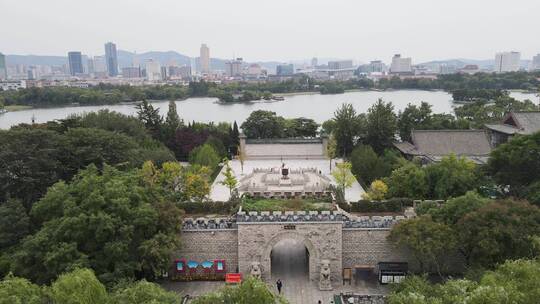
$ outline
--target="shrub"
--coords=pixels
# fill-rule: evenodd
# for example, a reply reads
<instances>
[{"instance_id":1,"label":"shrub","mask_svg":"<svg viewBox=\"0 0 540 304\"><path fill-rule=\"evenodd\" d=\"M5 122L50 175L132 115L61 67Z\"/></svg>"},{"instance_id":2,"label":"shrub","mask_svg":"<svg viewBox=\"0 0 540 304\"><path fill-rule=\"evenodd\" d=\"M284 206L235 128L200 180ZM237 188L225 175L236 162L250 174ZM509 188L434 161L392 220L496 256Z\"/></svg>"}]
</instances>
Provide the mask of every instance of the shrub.
<instances>
[{"instance_id":1,"label":"shrub","mask_svg":"<svg viewBox=\"0 0 540 304\"><path fill-rule=\"evenodd\" d=\"M186 214L208 214L212 213L221 214L229 214L237 211L239 206L238 202L230 201L232 202L186 202L178 203L178 208L183 209Z\"/></svg>"}]
</instances>

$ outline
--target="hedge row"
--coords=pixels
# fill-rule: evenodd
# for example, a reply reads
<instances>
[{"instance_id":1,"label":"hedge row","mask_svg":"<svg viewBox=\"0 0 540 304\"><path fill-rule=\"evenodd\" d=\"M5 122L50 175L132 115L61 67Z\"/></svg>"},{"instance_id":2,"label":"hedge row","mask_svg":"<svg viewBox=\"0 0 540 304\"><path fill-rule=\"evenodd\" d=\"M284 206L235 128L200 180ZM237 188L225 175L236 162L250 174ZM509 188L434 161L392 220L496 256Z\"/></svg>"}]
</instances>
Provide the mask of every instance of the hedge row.
<instances>
[{"instance_id":1,"label":"hedge row","mask_svg":"<svg viewBox=\"0 0 540 304\"><path fill-rule=\"evenodd\" d=\"M382 212L402 212L405 207L413 206L413 200L406 198L393 198L388 200L380 201L376 201L360 200L356 202L352 202L348 204L339 204L341 208L349 212L369 213Z\"/></svg>"},{"instance_id":2,"label":"hedge row","mask_svg":"<svg viewBox=\"0 0 540 304\"><path fill-rule=\"evenodd\" d=\"M228 214L233 213L237 211L239 206L238 202L219 202L186 202L178 203L178 207L186 212L186 214Z\"/></svg>"}]
</instances>

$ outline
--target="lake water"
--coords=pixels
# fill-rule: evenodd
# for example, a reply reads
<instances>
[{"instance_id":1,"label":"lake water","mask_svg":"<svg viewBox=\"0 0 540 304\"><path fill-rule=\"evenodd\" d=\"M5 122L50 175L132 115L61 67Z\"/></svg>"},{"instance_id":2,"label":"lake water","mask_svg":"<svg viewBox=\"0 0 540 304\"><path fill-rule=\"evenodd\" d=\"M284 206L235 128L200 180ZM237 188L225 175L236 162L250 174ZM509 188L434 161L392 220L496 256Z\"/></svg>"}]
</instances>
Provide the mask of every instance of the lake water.
<instances>
[{"instance_id":1,"label":"lake water","mask_svg":"<svg viewBox=\"0 0 540 304\"><path fill-rule=\"evenodd\" d=\"M418 105L423 101L430 103L434 112L439 113L452 113L451 95L442 91L399 90L382 92L372 91L364 91L348 92L343 94L331 95L310 94L285 96L285 101L226 104L217 103L217 98L191 98L176 102L179 115L184 121L217 122L225 121L232 122L236 120L239 124L245 120L253 110L270 110L285 118L304 117L311 118L320 123L332 117L335 110L343 103L351 103L359 113L365 112L379 98L393 103L396 111L404 109L410 103ZM70 115L107 109L129 115L136 115L136 110L133 104L121 104L119 105L87 106L74 106L55 108L42 108L11 112L0 114L0 128L5 129L20 123L31 123L32 116L39 123L57 119L63 119ZM522 100L527 99L538 100L535 95L518 92L511 92L512 97ZM168 105L167 101L151 102L155 107L159 108L162 115L166 115Z\"/></svg>"}]
</instances>

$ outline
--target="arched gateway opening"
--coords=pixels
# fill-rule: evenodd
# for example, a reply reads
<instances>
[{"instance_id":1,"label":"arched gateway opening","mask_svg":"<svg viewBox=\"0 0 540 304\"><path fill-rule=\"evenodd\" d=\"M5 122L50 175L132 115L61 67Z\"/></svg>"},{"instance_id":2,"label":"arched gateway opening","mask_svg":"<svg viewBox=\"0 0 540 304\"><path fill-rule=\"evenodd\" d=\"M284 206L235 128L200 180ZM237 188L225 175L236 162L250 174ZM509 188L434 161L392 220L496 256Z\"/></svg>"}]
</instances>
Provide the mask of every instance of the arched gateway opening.
<instances>
[{"instance_id":1,"label":"arched gateway opening","mask_svg":"<svg viewBox=\"0 0 540 304\"><path fill-rule=\"evenodd\" d=\"M308 250L304 243L298 240L290 239L283 239L274 245L270 253L271 267L271 275L274 280L279 279L288 281L295 280L309 280L309 257L310 255Z\"/></svg>"},{"instance_id":2,"label":"arched gateway opening","mask_svg":"<svg viewBox=\"0 0 540 304\"><path fill-rule=\"evenodd\" d=\"M274 281L278 279L295 279L307 281L312 280L316 277L317 261L319 255L317 250L309 239L302 235L292 232L286 232L274 236L267 244L263 255L262 266L266 273L267 277Z\"/></svg>"}]
</instances>

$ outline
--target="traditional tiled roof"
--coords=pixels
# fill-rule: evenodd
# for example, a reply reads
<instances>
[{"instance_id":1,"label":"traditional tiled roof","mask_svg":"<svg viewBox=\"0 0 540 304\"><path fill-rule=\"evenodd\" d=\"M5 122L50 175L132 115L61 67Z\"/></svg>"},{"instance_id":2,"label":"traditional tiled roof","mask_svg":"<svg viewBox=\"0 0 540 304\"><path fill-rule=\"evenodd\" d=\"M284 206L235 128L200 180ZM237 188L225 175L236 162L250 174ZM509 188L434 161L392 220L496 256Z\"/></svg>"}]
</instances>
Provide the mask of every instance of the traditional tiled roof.
<instances>
[{"instance_id":1,"label":"traditional tiled roof","mask_svg":"<svg viewBox=\"0 0 540 304\"><path fill-rule=\"evenodd\" d=\"M413 130L411 134L412 138L412 143L407 142L395 143L394 146L405 154L415 156L423 156L432 161L438 161L443 157L452 154L460 156L464 156L472 160L477 163L485 163L492 149L489 140L485 131L481 130Z\"/></svg>"},{"instance_id":2,"label":"traditional tiled roof","mask_svg":"<svg viewBox=\"0 0 540 304\"><path fill-rule=\"evenodd\" d=\"M487 124L486 127L491 130L502 133L510 135L517 134L522 134L526 135L534 133L540 131L540 111L531 111L527 112L512 112L507 114L504 118L501 124Z\"/></svg>"}]
</instances>

